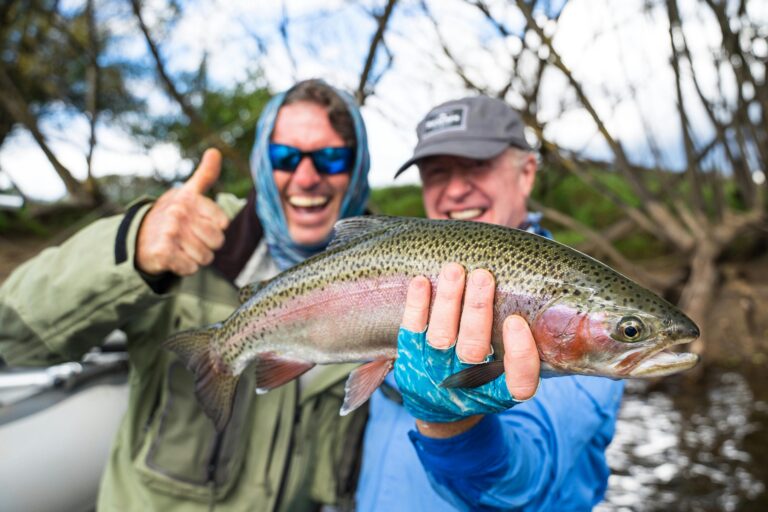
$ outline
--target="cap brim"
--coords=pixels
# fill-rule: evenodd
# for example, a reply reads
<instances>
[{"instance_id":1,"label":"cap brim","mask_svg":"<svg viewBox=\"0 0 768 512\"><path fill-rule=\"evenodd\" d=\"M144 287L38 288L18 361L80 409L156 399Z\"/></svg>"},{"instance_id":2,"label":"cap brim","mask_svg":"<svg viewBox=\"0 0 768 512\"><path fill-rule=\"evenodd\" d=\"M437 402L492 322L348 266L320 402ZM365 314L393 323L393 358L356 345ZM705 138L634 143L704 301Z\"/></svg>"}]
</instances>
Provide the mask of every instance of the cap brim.
<instances>
[{"instance_id":1,"label":"cap brim","mask_svg":"<svg viewBox=\"0 0 768 512\"><path fill-rule=\"evenodd\" d=\"M394 176L395 179L408 168L415 163L423 158L440 155L453 156L475 159L489 159L497 156L510 146L509 141L490 141L486 140L470 141L465 140L459 141L444 140L430 145L426 145L416 150L413 156L398 169Z\"/></svg>"}]
</instances>

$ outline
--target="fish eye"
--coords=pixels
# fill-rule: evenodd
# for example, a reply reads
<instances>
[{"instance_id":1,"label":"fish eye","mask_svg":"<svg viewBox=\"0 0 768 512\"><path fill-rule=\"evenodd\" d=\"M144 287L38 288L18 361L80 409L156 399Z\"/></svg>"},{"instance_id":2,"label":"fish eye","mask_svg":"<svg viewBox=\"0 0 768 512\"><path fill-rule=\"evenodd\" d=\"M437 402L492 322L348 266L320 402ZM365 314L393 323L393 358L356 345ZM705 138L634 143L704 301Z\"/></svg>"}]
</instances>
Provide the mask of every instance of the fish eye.
<instances>
[{"instance_id":1,"label":"fish eye","mask_svg":"<svg viewBox=\"0 0 768 512\"><path fill-rule=\"evenodd\" d=\"M635 317L625 317L618 323L616 331L616 338L620 341L632 342L640 340L644 336L645 328L643 322L639 319Z\"/></svg>"},{"instance_id":2,"label":"fish eye","mask_svg":"<svg viewBox=\"0 0 768 512\"><path fill-rule=\"evenodd\" d=\"M625 325L624 328L624 335L628 338L636 338L639 334L639 329L634 325L629 324L631 325Z\"/></svg>"}]
</instances>

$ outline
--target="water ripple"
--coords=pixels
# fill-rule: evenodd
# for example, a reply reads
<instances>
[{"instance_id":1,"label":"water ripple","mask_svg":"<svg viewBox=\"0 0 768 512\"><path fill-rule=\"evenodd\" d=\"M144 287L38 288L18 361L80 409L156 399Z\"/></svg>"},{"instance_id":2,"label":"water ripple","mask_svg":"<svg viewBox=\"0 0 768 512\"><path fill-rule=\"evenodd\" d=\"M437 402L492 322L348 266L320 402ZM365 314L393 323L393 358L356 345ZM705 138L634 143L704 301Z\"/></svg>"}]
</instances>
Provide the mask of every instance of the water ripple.
<instances>
[{"instance_id":1,"label":"water ripple","mask_svg":"<svg viewBox=\"0 0 768 512\"><path fill-rule=\"evenodd\" d=\"M665 392L649 391L646 383L637 381L629 382L617 425L616 435L606 455L612 470L605 502L596 508L597 512L705 511L768 510L768 498L763 480L765 471L752 451L765 450L768 434L766 402L756 399L747 380L737 372L715 374L699 388L686 387Z\"/></svg>"}]
</instances>

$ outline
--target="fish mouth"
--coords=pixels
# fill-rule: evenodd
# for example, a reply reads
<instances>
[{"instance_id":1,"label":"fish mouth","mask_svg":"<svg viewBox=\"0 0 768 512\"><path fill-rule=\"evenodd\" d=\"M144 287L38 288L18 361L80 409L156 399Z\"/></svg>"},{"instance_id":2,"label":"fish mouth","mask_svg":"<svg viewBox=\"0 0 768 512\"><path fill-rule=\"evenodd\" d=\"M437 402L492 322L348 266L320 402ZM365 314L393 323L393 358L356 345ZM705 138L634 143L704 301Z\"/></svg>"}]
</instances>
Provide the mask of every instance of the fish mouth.
<instances>
[{"instance_id":1,"label":"fish mouth","mask_svg":"<svg viewBox=\"0 0 768 512\"><path fill-rule=\"evenodd\" d=\"M678 353L667 350L662 350L650 356L645 359L628 373L629 377L645 378L662 377L670 375L693 368L698 363L700 359L698 355L690 352Z\"/></svg>"},{"instance_id":2,"label":"fish mouth","mask_svg":"<svg viewBox=\"0 0 768 512\"><path fill-rule=\"evenodd\" d=\"M672 346L691 343L701 335L698 326L685 316L685 321L678 322L674 327L665 333L667 341L651 352L631 369L627 376L639 378L652 378L669 376L692 368L700 361L699 355L689 352L675 352L668 349Z\"/></svg>"}]
</instances>

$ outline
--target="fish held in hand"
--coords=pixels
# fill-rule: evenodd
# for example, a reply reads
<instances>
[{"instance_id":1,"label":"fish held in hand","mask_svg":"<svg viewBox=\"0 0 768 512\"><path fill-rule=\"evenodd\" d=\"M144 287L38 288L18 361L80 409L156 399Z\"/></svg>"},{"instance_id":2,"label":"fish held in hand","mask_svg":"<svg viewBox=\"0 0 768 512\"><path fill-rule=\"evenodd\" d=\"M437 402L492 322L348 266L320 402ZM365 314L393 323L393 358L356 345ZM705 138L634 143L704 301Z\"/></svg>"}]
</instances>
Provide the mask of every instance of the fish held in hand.
<instances>
[{"instance_id":1,"label":"fish held in hand","mask_svg":"<svg viewBox=\"0 0 768 512\"><path fill-rule=\"evenodd\" d=\"M229 420L236 385L243 371L255 372L258 392L264 392L291 381L318 364L368 362L350 373L342 415L364 403L390 371L397 352L397 333L402 316L408 284L413 277L423 274L435 284L441 268L447 262L458 261L469 271L483 267L495 275L496 287L492 340L496 359L450 376L441 385L447 387L475 387L490 381L503 373L502 323L511 313L523 316L531 327L546 374L587 374L614 378L666 376L695 366L698 355L668 351L668 347L693 341L699 336L699 328L678 308L596 260L555 241L526 232L484 223L374 216L345 219L335 225L335 236L327 250L262 283L254 283L241 290L242 305L225 321L197 330L179 332L163 344L175 352L195 375L198 400L220 430Z\"/></svg>"}]
</instances>

